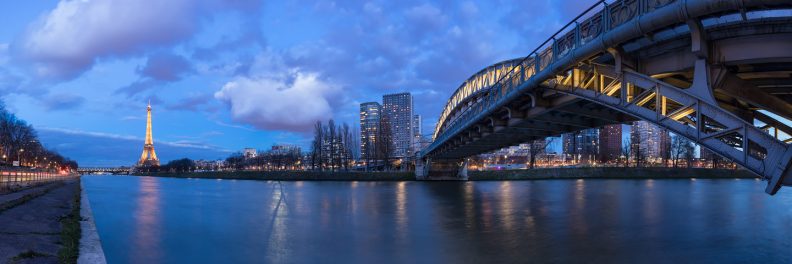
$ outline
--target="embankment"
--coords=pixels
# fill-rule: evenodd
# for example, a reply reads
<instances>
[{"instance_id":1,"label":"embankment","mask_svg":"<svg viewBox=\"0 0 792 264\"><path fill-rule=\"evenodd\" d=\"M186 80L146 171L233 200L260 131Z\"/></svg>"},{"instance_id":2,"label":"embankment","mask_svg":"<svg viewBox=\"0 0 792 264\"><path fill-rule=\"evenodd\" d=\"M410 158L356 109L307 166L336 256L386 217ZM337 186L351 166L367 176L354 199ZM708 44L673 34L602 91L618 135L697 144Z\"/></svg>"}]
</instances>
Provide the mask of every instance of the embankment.
<instances>
[{"instance_id":1,"label":"embankment","mask_svg":"<svg viewBox=\"0 0 792 264\"><path fill-rule=\"evenodd\" d=\"M544 168L528 170L475 171L468 171L470 180L524 180L547 179L660 179L679 179L696 178L719 179L748 178L752 179L758 177L753 174L745 170L719 169L689 168L635 168L613 167L587 167L585 168Z\"/></svg>"},{"instance_id":2,"label":"embankment","mask_svg":"<svg viewBox=\"0 0 792 264\"><path fill-rule=\"evenodd\" d=\"M676 179L699 178L715 179L756 178L752 173L744 170L691 168L643 168L603 167L587 167L585 168L543 168L528 170L474 171L469 171L469 180L531 180L554 179ZM261 180L299 181L306 180L329 181L396 181L415 180L413 172L332 172L298 171L216 171L214 172L172 172L138 173L132 175L143 176L186 178Z\"/></svg>"}]
</instances>

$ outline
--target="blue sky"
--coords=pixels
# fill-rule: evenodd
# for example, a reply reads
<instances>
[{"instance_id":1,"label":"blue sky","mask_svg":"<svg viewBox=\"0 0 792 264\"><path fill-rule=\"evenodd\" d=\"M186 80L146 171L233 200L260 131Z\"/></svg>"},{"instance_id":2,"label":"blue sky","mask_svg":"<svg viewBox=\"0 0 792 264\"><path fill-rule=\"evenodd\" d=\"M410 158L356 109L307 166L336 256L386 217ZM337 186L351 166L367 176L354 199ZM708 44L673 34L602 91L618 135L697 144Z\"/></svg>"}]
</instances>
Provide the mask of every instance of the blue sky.
<instances>
[{"instance_id":1,"label":"blue sky","mask_svg":"<svg viewBox=\"0 0 792 264\"><path fill-rule=\"evenodd\" d=\"M246 147L265 149L275 143L308 144L311 124L318 120L334 119L357 126L359 102L381 100L382 94L407 91L415 95L416 112L424 116L424 133L430 133L446 100L462 81L484 67L503 60L524 56L594 1L333 1L167 0L43 0L39 1L0 1L0 93L8 108L36 127L45 145L77 160L82 166L127 165L134 163L140 155L145 127L145 105L150 99L154 109L154 135L158 156L164 161L186 157L197 159L217 159Z\"/></svg>"}]
</instances>

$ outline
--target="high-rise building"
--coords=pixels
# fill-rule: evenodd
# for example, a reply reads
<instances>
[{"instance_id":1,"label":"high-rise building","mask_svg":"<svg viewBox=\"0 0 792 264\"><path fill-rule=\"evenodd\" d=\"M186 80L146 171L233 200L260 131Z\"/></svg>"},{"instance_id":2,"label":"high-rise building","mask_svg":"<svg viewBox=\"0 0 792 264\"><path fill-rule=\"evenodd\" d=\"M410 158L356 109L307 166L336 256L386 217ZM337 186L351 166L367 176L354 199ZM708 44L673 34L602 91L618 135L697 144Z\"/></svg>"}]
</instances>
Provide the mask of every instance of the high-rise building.
<instances>
[{"instance_id":1,"label":"high-rise building","mask_svg":"<svg viewBox=\"0 0 792 264\"><path fill-rule=\"evenodd\" d=\"M575 137L576 133L565 133L563 134L562 135L562 153L566 155L574 155L576 150L575 145Z\"/></svg>"},{"instance_id":2,"label":"high-rise building","mask_svg":"<svg viewBox=\"0 0 792 264\"><path fill-rule=\"evenodd\" d=\"M417 152L417 151L421 150L422 124L421 126L422 119L420 115L414 115L412 120L413 134L412 144L413 146L413 152Z\"/></svg>"},{"instance_id":3,"label":"high-rise building","mask_svg":"<svg viewBox=\"0 0 792 264\"><path fill-rule=\"evenodd\" d=\"M593 128L591 129L586 129L579 132L576 138L576 143L578 158L581 162L588 163L596 160L599 152L599 129Z\"/></svg>"},{"instance_id":4,"label":"high-rise building","mask_svg":"<svg viewBox=\"0 0 792 264\"><path fill-rule=\"evenodd\" d=\"M376 102L367 102L360 105L360 158L363 160L368 160L374 158L378 131L380 126L382 106Z\"/></svg>"},{"instance_id":5,"label":"high-rise building","mask_svg":"<svg viewBox=\"0 0 792 264\"><path fill-rule=\"evenodd\" d=\"M610 162L617 161L621 155L622 139L622 124L615 124L613 125L607 125L600 128L599 142L600 152L600 162Z\"/></svg>"},{"instance_id":6,"label":"high-rise building","mask_svg":"<svg viewBox=\"0 0 792 264\"><path fill-rule=\"evenodd\" d=\"M634 159L639 159L645 162L656 163L662 162L670 158L671 141L669 132L666 130L646 121L637 121L633 123L630 136L632 149L630 154L635 157Z\"/></svg>"},{"instance_id":7,"label":"high-rise building","mask_svg":"<svg viewBox=\"0 0 792 264\"><path fill-rule=\"evenodd\" d=\"M301 149L299 146L287 144L276 144L271 147L270 154L280 155L291 154L295 154L299 155L301 153Z\"/></svg>"},{"instance_id":8,"label":"high-rise building","mask_svg":"<svg viewBox=\"0 0 792 264\"><path fill-rule=\"evenodd\" d=\"M719 156L714 152L704 147L701 147L699 151L699 155L700 159L707 160L711 160L719 158Z\"/></svg>"},{"instance_id":9,"label":"high-rise building","mask_svg":"<svg viewBox=\"0 0 792 264\"><path fill-rule=\"evenodd\" d=\"M383 95L382 115L387 117L382 120L390 127L393 146L391 153L392 158L403 158L411 156L412 143L414 135L413 128L413 99L410 93L397 93L397 94Z\"/></svg>"},{"instance_id":10,"label":"high-rise building","mask_svg":"<svg viewBox=\"0 0 792 264\"><path fill-rule=\"evenodd\" d=\"M254 148L244 148L243 153L244 157L248 159L252 158L256 158L258 155L257 150Z\"/></svg>"},{"instance_id":11,"label":"high-rise building","mask_svg":"<svg viewBox=\"0 0 792 264\"><path fill-rule=\"evenodd\" d=\"M599 152L599 129L593 128L591 129L587 129L572 133L567 133L562 135L563 141L563 151L565 155L572 158L573 160L584 163L589 163L596 160Z\"/></svg>"}]
</instances>

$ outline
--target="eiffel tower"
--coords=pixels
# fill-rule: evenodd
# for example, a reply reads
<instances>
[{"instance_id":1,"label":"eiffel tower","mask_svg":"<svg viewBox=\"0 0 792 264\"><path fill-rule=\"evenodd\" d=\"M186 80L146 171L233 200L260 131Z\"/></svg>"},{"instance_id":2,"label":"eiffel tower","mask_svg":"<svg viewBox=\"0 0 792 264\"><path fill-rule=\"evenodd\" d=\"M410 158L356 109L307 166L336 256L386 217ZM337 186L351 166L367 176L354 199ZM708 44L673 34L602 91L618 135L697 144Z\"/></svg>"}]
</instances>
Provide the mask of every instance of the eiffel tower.
<instances>
[{"instance_id":1,"label":"eiffel tower","mask_svg":"<svg viewBox=\"0 0 792 264\"><path fill-rule=\"evenodd\" d=\"M154 149L152 131L151 112L152 108L149 101L147 108L147 117L146 136L142 154L140 159L137 165L146 167L151 166L159 166L160 163L157 157Z\"/></svg>"}]
</instances>

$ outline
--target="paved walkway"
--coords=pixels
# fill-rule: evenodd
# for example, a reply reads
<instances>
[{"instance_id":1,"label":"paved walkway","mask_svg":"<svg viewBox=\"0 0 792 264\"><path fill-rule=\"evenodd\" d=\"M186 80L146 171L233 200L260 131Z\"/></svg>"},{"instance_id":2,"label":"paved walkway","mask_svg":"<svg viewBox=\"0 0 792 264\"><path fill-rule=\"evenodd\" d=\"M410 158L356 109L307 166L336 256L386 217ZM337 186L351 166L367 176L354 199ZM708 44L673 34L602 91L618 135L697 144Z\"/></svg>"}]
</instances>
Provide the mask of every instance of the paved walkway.
<instances>
[{"instance_id":1,"label":"paved walkway","mask_svg":"<svg viewBox=\"0 0 792 264\"><path fill-rule=\"evenodd\" d=\"M26 195L40 193L49 189L47 193L6 210L0 212L0 263L58 263L57 255L60 248L61 228L60 217L69 213L79 186L79 179L68 180L62 185L58 184L41 186L6 195L0 196L0 205L22 197ZM27 255L27 258L19 258L13 262L15 257Z\"/></svg>"}]
</instances>

